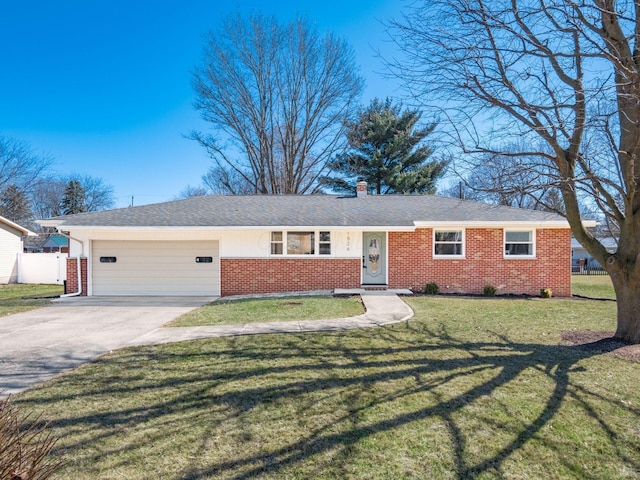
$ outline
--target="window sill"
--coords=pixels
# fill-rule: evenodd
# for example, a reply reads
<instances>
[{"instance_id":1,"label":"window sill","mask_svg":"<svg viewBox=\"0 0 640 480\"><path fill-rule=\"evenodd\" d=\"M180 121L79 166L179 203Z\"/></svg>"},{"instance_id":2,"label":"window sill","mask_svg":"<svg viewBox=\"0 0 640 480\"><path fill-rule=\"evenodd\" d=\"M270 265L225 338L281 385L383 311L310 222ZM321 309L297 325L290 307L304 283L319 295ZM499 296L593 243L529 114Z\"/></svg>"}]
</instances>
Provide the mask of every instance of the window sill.
<instances>
[{"instance_id":1,"label":"window sill","mask_svg":"<svg viewBox=\"0 0 640 480\"><path fill-rule=\"evenodd\" d=\"M433 255L433 259L436 260L465 260L467 256L461 255Z\"/></svg>"},{"instance_id":2,"label":"window sill","mask_svg":"<svg viewBox=\"0 0 640 480\"><path fill-rule=\"evenodd\" d=\"M509 255L505 255L502 257L506 260L537 260L537 256L525 256Z\"/></svg>"}]
</instances>

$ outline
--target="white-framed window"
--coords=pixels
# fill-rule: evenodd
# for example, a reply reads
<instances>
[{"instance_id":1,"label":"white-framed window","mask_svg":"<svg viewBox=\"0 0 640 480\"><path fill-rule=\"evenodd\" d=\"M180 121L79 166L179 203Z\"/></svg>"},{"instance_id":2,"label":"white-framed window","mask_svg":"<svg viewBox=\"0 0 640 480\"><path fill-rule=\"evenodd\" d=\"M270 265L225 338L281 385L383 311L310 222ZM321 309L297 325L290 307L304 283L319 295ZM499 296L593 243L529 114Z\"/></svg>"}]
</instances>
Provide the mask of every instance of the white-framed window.
<instances>
[{"instance_id":1,"label":"white-framed window","mask_svg":"<svg viewBox=\"0 0 640 480\"><path fill-rule=\"evenodd\" d=\"M434 230L433 254L434 258L449 258L456 257L460 258L464 257L464 229L450 229L448 230Z\"/></svg>"},{"instance_id":2,"label":"white-framed window","mask_svg":"<svg viewBox=\"0 0 640 480\"><path fill-rule=\"evenodd\" d=\"M319 231L319 246L318 253L321 255L331 255L331 233L328 231Z\"/></svg>"},{"instance_id":3,"label":"white-framed window","mask_svg":"<svg viewBox=\"0 0 640 480\"><path fill-rule=\"evenodd\" d=\"M505 258L531 258L535 257L535 230L531 229L523 230L504 230L504 252Z\"/></svg>"},{"instance_id":4,"label":"white-framed window","mask_svg":"<svg viewBox=\"0 0 640 480\"><path fill-rule=\"evenodd\" d=\"M315 232L287 232L286 243L287 255L315 255Z\"/></svg>"},{"instance_id":5,"label":"white-framed window","mask_svg":"<svg viewBox=\"0 0 640 480\"><path fill-rule=\"evenodd\" d=\"M283 255L283 232L273 231L275 232L271 232L271 255Z\"/></svg>"},{"instance_id":6,"label":"white-framed window","mask_svg":"<svg viewBox=\"0 0 640 480\"><path fill-rule=\"evenodd\" d=\"M271 255L331 255L331 233L328 231L271 231Z\"/></svg>"}]
</instances>

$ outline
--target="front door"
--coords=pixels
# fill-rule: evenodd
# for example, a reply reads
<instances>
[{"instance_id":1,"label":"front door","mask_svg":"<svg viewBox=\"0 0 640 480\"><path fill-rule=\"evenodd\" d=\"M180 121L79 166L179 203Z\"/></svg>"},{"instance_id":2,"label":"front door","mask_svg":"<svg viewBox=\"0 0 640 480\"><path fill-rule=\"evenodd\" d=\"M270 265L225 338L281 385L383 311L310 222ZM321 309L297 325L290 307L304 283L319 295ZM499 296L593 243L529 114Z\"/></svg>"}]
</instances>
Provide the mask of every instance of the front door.
<instances>
[{"instance_id":1,"label":"front door","mask_svg":"<svg viewBox=\"0 0 640 480\"><path fill-rule=\"evenodd\" d=\"M365 232L363 235L363 258L362 269L363 267L362 282L365 285L387 285L386 268L387 264L386 253L386 232Z\"/></svg>"}]
</instances>

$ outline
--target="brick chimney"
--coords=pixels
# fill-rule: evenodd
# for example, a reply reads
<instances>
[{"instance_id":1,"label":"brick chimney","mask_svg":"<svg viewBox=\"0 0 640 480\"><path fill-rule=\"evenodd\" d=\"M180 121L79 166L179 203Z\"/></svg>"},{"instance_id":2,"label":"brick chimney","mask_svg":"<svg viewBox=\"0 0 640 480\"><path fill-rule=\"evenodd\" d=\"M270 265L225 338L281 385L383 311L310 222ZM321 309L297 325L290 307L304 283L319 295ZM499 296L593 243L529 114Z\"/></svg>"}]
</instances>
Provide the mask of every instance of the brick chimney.
<instances>
[{"instance_id":1,"label":"brick chimney","mask_svg":"<svg viewBox=\"0 0 640 480\"><path fill-rule=\"evenodd\" d=\"M356 194L357 198L366 197L367 195L367 182L365 181L358 181L356 185Z\"/></svg>"}]
</instances>

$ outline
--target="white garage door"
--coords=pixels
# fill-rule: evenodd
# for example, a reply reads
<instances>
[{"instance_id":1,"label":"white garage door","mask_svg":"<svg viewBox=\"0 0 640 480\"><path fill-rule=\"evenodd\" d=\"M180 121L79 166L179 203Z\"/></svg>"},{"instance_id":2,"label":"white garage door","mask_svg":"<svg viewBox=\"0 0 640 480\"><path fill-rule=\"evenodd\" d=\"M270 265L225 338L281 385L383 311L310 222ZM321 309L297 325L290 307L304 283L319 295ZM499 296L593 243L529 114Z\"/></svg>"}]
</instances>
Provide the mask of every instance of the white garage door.
<instances>
[{"instance_id":1,"label":"white garage door","mask_svg":"<svg viewBox=\"0 0 640 480\"><path fill-rule=\"evenodd\" d=\"M218 241L93 241L92 246L92 282L94 295L153 295L216 296L220 294Z\"/></svg>"}]
</instances>

